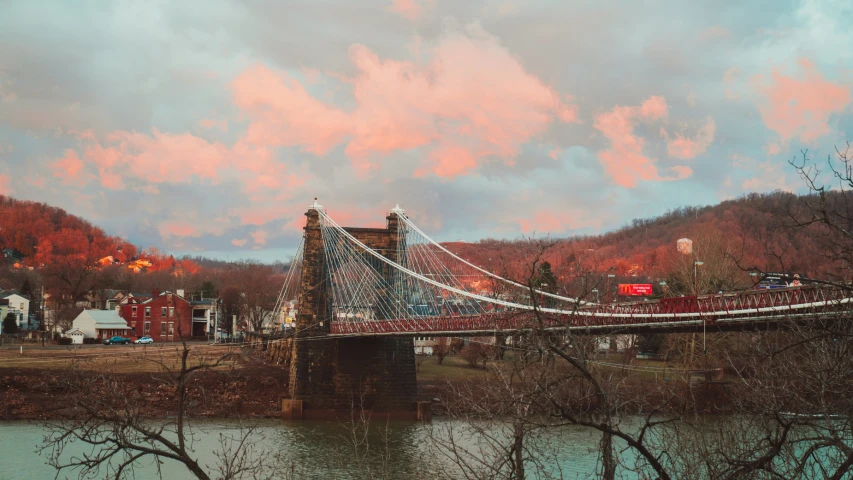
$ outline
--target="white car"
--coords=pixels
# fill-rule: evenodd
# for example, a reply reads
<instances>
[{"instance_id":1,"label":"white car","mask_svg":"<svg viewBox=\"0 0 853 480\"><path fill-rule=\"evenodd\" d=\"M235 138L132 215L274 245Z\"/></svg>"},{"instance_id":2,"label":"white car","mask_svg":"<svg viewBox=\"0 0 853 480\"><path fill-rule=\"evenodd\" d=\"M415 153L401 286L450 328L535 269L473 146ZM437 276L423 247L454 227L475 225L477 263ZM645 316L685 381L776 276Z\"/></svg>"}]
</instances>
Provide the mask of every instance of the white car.
<instances>
[{"instance_id":1,"label":"white car","mask_svg":"<svg viewBox=\"0 0 853 480\"><path fill-rule=\"evenodd\" d=\"M133 342L136 344L153 344L154 342L152 338L148 336L143 336Z\"/></svg>"}]
</instances>

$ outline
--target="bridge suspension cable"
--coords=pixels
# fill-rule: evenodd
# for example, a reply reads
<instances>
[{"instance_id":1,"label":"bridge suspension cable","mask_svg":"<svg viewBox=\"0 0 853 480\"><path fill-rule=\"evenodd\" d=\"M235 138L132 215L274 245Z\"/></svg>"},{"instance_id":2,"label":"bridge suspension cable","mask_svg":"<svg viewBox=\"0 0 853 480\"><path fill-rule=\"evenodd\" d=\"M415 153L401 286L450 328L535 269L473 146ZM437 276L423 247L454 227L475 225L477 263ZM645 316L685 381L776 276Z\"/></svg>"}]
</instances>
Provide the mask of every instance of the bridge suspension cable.
<instances>
[{"instance_id":1,"label":"bridge suspension cable","mask_svg":"<svg viewBox=\"0 0 853 480\"><path fill-rule=\"evenodd\" d=\"M458 256L431 238L425 233L404 214L398 214L405 226L418 234L428 241L431 245L436 247L454 259L483 274L494 279L507 284L526 289L530 289L530 287L506 278L500 276L478 266ZM558 300L580 304L595 305L594 303L581 300L575 298L562 296L535 288L531 288L533 293Z\"/></svg>"},{"instance_id":2,"label":"bridge suspension cable","mask_svg":"<svg viewBox=\"0 0 853 480\"><path fill-rule=\"evenodd\" d=\"M273 316L280 315L284 304L292 299L298 298L300 284L300 280L304 257L304 246L305 240L304 234L290 263L289 268L285 276L285 279L273 310Z\"/></svg>"},{"instance_id":3,"label":"bridge suspension cable","mask_svg":"<svg viewBox=\"0 0 853 480\"><path fill-rule=\"evenodd\" d=\"M505 307L530 311L535 310L535 306L516 303L496 298L492 298L467 291L463 289L441 283L403 266L389 259L368 247L339 225L321 209L317 209L323 222L340 235L366 253L389 267L418 280L442 290L475 300ZM585 312L574 310L570 311L551 308L538 308L541 312L568 315L580 314L585 315L597 315L592 312ZM324 233L330 230L326 228Z\"/></svg>"}]
</instances>

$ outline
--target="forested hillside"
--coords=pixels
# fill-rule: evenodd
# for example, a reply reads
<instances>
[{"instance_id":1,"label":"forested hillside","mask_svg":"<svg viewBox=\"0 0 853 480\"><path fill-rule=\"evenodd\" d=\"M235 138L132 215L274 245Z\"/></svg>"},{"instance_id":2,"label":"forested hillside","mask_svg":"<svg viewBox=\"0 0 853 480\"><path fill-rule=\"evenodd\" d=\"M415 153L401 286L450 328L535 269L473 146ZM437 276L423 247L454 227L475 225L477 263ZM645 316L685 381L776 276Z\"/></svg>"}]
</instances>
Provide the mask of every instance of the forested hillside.
<instances>
[{"instance_id":1,"label":"forested hillside","mask_svg":"<svg viewBox=\"0 0 853 480\"><path fill-rule=\"evenodd\" d=\"M503 270L520 279L528 279L530 271L524 269L543 243L550 245L543 255L559 277L569 277L580 271L609 273L622 277L642 277L652 279L664 279L685 262L684 256L678 253L675 242L682 238L693 239L696 257L691 255L689 262L727 256L738 269L754 268L763 271L784 271L802 273L818 278L841 267L836 260L823 254L822 237L815 227L793 228L789 213L803 198L788 193L775 192L767 194L751 194L712 206L698 207L689 206L670 211L658 217L634 220L630 225L602 235L582 236L561 239L536 237L536 241L488 239L473 243L457 242L444 243L450 250L478 265L491 265L493 270ZM745 270L742 274L744 281L750 278Z\"/></svg>"}]
</instances>

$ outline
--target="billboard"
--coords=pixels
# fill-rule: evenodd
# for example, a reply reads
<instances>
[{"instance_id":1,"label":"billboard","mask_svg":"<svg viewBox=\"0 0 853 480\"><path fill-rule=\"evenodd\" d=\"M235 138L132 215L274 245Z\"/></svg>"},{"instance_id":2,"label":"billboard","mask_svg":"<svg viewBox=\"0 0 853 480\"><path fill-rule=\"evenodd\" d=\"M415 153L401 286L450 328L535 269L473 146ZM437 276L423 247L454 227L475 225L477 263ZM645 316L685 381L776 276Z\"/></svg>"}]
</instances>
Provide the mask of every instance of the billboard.
<instances>
[{"instance_id":1,"label":"billboard","mask_svg":"<svg viewBox=\"0 0 853 480\"><path fill-rule=\"evenodd\" d=\"M649 296L653 294L653 289L652 284L618 284L618 295L623 296Z\"/></svg>"}]
</instances>

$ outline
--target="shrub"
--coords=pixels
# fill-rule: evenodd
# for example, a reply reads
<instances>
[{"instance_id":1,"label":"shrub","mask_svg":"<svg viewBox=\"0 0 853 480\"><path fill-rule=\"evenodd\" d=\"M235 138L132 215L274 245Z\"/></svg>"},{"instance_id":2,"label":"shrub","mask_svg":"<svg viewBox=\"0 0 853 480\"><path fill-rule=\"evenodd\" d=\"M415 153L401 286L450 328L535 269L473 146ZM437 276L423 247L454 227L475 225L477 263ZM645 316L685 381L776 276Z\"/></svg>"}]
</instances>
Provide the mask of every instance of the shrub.
<instances>
[{"instance_id":1,"label":"shrub","mask_svg":"<svg viewBox=\"0 0 853 480\"><path fill-rule=\"evenodd\" d=\"M459 354L462 358L466 360L471 367L477 367L479 362L482 362L482 366L485 368L489 355L489 347L481 343L475 342L471 342L461 350Z\"/></svg>"},{"instance_id":2,"label":"shrub","mask_svg":"<svg viewBox=\"0 0 853 480\"><path fill-rule=\"evenodd\" d=\"M72 339L68 337L62 337L57 340L58 345L71 345L72 343Z\"/></svg>"}]
</instances>

